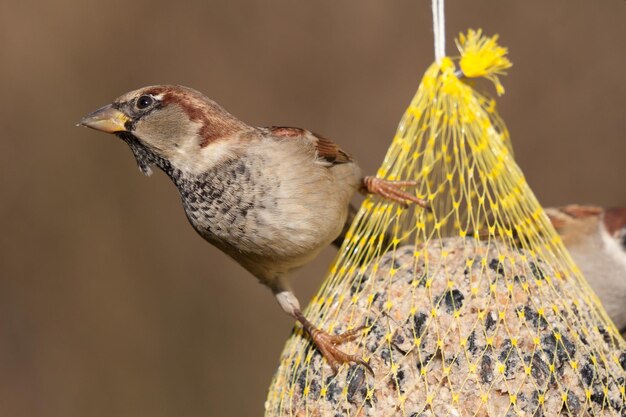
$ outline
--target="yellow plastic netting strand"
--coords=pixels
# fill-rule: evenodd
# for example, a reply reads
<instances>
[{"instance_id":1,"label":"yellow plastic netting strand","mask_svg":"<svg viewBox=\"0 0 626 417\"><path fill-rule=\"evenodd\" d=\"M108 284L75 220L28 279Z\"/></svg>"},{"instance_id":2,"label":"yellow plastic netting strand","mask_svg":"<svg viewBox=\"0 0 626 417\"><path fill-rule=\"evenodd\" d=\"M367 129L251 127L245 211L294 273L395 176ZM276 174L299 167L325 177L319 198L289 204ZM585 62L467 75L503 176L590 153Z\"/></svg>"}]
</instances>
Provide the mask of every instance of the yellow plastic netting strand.
<instances>
[{"instance_id":1,"label":"yellow plastic netting strand","mask_svg":"<svg viewBox=\"0 0 626 417\"><path fill-rule=\"evenodd\" d=\"M359 365L344 365L336 376L298 326L286 345L266 403L267 416L550 416L559 414L626 417L625 394L626 345L564 247L513 158L508 132L497 114L495 101L474 91L468 84L468 77L485 77L494 83L499 94L505 92L497 78L511 65L496 37L488 38L472 30L458 39L460 59L445 58L428 69L411 104L403 116L378 175L388 179L418 181L417 195L430 203L431 212L416 206L402 207L373 196L365 200L323 287L305 311L312 322L332 333L365 326L362 336L340 348L364 357L374 369L374 377Z\"/></svg>"}]
</instances>

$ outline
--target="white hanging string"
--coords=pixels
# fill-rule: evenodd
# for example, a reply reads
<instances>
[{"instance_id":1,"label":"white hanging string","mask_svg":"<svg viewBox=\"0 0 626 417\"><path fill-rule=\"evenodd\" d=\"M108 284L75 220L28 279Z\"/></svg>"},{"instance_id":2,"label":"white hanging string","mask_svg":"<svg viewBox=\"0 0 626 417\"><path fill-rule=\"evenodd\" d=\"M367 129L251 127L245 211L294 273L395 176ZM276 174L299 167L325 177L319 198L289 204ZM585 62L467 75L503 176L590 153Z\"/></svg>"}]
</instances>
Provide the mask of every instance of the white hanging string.
<instances>
[{"instance_id":1,"label":"white hanging string","mask_svg":"<svg viewBox=\"0 0 626 417\"><path fill-rule=\"evenodd\" d=\"M444 0L432 0L433 28L434 36L434 40L435 60L439 63L445 55L445 29L444 6Z\"/></svg>"}]
</instances>

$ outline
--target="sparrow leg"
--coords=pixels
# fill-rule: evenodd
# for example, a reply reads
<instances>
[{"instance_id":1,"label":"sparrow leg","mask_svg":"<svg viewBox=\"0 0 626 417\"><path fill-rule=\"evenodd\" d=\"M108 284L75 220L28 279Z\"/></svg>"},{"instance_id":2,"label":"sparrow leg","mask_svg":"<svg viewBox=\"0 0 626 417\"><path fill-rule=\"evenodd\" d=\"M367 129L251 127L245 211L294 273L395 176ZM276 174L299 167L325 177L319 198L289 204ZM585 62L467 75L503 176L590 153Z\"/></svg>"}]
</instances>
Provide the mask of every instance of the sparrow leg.
<instances>
[{"instance_id":1,"label":"sparrow leg","mask_svg":"<svg viewBox=\"0 0 626 417\"><path fill-rule=\"evenodd\" d=\"M400 189L403 187L408 187L417 185L417 181L392 181L372 176L365 176L363 179L360 191L367 194L376 194L395 202L405 205L409 202L413 202L426 209L430 209L426 201Z\"/></svg>"},{"instance_id":2,"label":"sparrow leg","mask_svg":"<svg viewBox=\"0 0 626 417\"><path fill-rule=\"evenodd\" d=\"M357 355L348 354L339 349L337 345L353 340L360 335L365 326L360 327L343 333L338 335L331 335L313 325L306 318L298 309L295 315L297 320L301 323L304 329L309 335L317 347L328 362L336 375L340 366L344 363L356 363L363 366L374 376L373 370L367 362Z\"/></svg>"},{"instance_id":3,"label":"sparrow leg","mask_svg":"<svg viewBox=\"0 0 626 417\"><path fill-rule=\"evenodd\" d=\"M348 354L339 349L338 345L355 339L360 335L365 326L360 327L343 333L338 335L331 335L324 331L314 326L302 313L297 299L291 290L286 289L284 285L279 285L280 290L274 285L272 285L277 300L285 312L286 312L300 322L306 332L327 361L335 374L337 373L340 366L345 363L356 363L362 365L374 376L373 370L367 362L357 355Z\"/></svg>"}]
</instances>

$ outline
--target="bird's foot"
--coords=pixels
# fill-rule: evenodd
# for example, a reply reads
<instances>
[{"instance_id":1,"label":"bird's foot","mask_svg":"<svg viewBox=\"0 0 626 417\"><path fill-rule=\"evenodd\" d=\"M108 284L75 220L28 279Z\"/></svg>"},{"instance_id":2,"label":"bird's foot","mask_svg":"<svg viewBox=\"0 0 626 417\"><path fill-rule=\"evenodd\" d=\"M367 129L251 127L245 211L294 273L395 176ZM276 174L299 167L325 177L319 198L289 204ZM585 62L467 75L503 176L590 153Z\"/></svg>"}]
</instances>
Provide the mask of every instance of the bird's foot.
<instances>
[{"instance_id":1,"label":"bird's foot","mask_svg":"<svg viewBox=\"0 0 626 417\"><path fill-rule=\"evenodd\" d=\"M379 195L386 199L402 204L406 206L408 202L412 202L426 209L429 209L428 202L402 190L401 187L412 187L418 184L416 181L393 181L375 177L373 176L367 176L363 178L362 189L366 193Z\"/></svg>"},{"instance_id":2,"label":"bird's foot","mask_svg":"<svg viewBox=\"0 0 626 417\"><path fill-rule=\"evenodd\" d=\"M329 364L335 374L337 373L340 366L345 363L355 363L364 366L374 376L373 368L363 359L359 356L342 352L337 346L349 341L353 340L359 336L365 328L364 326L336 335L331 335L324 331L314 326L300 313L296 317L310 337Z\"/></svg>"}]
</instances>

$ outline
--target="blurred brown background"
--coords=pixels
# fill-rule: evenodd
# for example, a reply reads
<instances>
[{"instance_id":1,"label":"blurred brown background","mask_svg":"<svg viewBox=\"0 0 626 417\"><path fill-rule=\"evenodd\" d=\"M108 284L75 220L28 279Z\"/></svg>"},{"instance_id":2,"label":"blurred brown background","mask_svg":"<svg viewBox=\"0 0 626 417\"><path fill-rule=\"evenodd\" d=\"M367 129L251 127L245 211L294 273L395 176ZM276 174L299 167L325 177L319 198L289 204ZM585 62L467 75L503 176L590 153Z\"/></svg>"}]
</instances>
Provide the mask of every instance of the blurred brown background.
<instances>
[{"instance_id":1,"label":"blurred brown background","mask_svg":"<svg viewBox=\"0 0 626 417\"><path fill-rule=\"evenodd\" d=\"M73 126L80 117L130 89L159 82L195 86L244 120L257 125L281 124L307 127L335 139L356 156L367 172L375 172L401 115L433 57L430 3L424 0L294 0L98 1L61 0L57 1L2 0L0 8L0 416L259 416L282 345L293 324L255 279L196 235L187 223L174 188L161 172L148 179L139 173L128 147L113 137ZM503 82L508 93L499 100L501 113L509 125L518 159L540 200L547 206L572 202L626 205L626 87L626 2L622 0L457 1L447 1L448 53L455 52L451 37L467 27L483 27L487 33L499 33L515 65ZM306 302L319 283L335 251L329 249L294 280L300 298Z\"/></svg>"}]
</instances>

